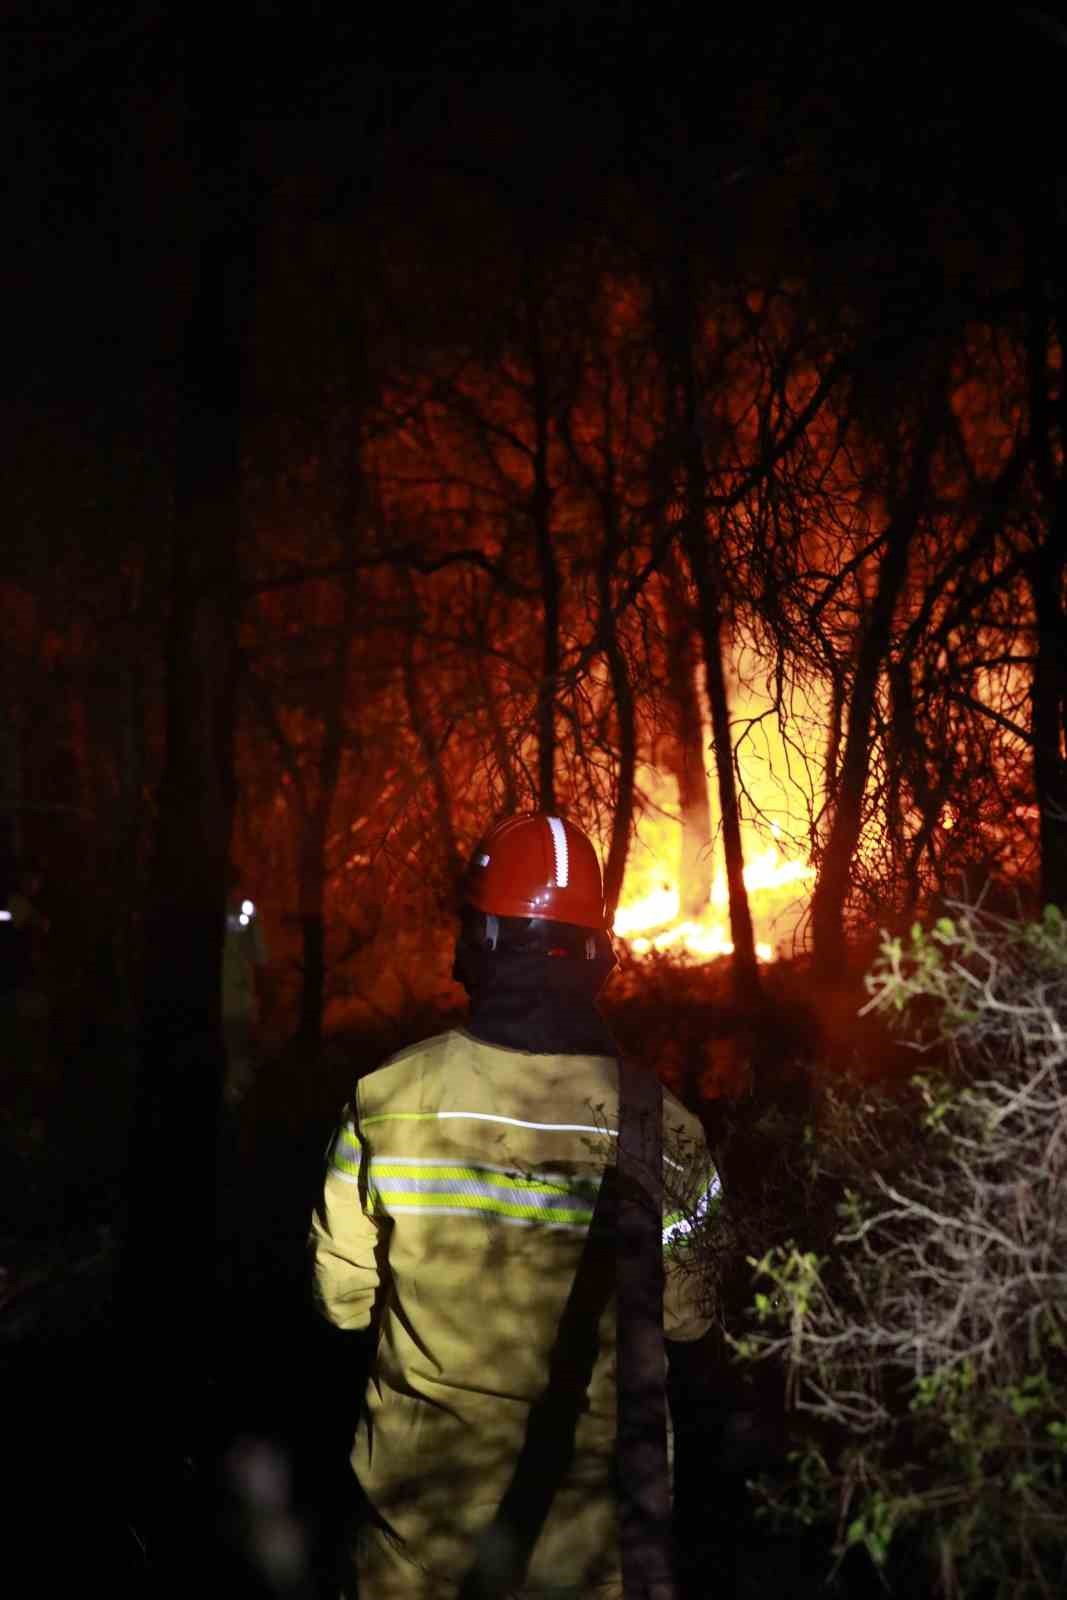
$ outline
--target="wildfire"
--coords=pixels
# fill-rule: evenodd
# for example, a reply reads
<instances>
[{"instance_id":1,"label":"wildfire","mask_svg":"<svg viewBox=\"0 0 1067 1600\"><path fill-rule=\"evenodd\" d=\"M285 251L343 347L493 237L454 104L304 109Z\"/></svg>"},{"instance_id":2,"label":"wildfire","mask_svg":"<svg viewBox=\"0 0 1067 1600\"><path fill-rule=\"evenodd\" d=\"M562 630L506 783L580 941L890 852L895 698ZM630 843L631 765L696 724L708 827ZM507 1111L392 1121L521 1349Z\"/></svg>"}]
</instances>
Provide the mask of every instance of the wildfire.
<instances>
[{"instance_id":1,"label":"wildfire","mask_svg":"<svg viewBox=\"0 0 1067 1600\"><path fill-rule=\"evenodd\" d=\"M817 808L818 750L825 726L825 706L796 702L788 749L779 728L770 694L760 690L760 660L745 655L744 641L735 639L739 685L735 711L749 729L735 752L750 810L740 821L745 866L743 873L759 961L768 962L789 948L808 901L815 871L801 842L809 837L810 819ZM677 773L649 762L639 769L640 806L623 889L613 925L614 932L638 958L667 950L699 963L732 953L726 876L719 829L714 826L717 808L710 730L703 729L708 806L702 817L698 799L681 812ZM805 760L796 761L798 747Z\"/></svg>"},{"instance_id":2,"label":"wildfire","mask_svg":"<svg viewBox=\"0 0 1067 1600\"><path fill-rule=\"evenodd\" d=\"M681 898L671 873L663 873L659 886L643 896L621 903L612 924L615 934L626 941L634 955L645 955L654 951L677 950L696 960L704 961L732 953L733 947L721 909L728 905L728 892L724 873L721 868L715 874L706 912L697 920L680 918ZM753 916L759 922L763 903L772 899L780 905L782 891L811 881L815 870L803 860L786 858L775 842L745 864L744 882L752 902ZM756 942L757 959L765 962L774 959L774 947L764 939Z\"/></svg>"}]
</instances>

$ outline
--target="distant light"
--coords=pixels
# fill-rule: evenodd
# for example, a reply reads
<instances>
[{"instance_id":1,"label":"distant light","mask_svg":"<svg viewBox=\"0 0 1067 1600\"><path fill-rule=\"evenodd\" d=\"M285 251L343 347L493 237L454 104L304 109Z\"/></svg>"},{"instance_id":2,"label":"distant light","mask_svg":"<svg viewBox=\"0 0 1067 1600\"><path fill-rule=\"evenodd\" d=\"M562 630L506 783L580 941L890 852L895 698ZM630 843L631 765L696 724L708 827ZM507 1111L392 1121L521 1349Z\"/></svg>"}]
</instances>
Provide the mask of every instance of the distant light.
<instances>
[{"instance_id":1,"label":"distant light","mask_svg":"<svg viewBox=\"0 0 1067 1600\"><path fill-rule=\"evenodd\" d=\"M239 917L239 924L243 927L249 925L251 919L248 914L242 912Z\"/></svg>"},{"instance_id":2,"label":"distant light","mask_svg":"<svg viewBox=\"0 0 1067 1600\"><path fill-rule=\"evenodd\" d=\"M0 910L0 922L8 922L12 921L12 913L8 910Z\"/></svg>"},{"instance_id":3,"label":"distant light","mask_svg":"<svg viewBox=\"0 0 1067 1600\"><path fill-rule=\"evenodd\" d=\"M241 911L246 918L250 918L254 912L254 904L250 900L246 899L241 902Z\"/></svg>"}]
</instances>

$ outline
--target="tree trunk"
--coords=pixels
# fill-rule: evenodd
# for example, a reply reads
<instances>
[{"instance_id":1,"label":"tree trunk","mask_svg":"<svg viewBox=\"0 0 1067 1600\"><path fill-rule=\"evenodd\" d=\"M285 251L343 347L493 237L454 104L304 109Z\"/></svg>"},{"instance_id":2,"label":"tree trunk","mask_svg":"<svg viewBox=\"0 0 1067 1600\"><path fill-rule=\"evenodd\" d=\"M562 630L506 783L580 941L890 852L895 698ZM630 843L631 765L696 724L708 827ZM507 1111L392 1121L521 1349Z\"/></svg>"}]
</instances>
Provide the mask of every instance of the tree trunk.
<instances>
[{"instance_id":1,"label":"tree trunk","mask_svg":"<svg viewBox=\"0 0 1067 1600\"><path fill-rule=\"evenodd\" d=\"M321 1046L327 974L325 900L329 828L339 783L345 742L345 719L354 632L365 580L354 572L345 579L344 604L333 660L324 676L323 715L324 732L317 777L302 817L299 853L299 910L302 942L301 991L296 1040L304 1050L316 1054ZM353 472L350 492L343 497L342 519L350 554L354 554L355 534L362 508L362 475L358 467Z\"/></svg>"},{"instance_id":2,"label":"tree trunk","mask_svg":"<svg viewBox=\"0 0 1067 1600\"><path fill-rule=\"evenodd\" d=\"M536 723L538 746L538 806L542 811L555 812L556 699L560 656L560 581L552 534L552 494L549 471L550 410L546 362L542 341L537 298L531 285L527 291L527 354L531 365L534 420L533 482L529 506L540 578L543 611L542 668L537 698Z\"/></svg>"},{"instance_id":3,"label":"tree trunk","mask_svg":"<svg viewBox=\"0 0 1067 1600\"><path fill-rule=\"evenodd\" d=\"M871 611L859 644L855 674L847 714L844 747L839 770L839 780L811 908L813 954L816 975L821 982L833 982L843 971L846 956L845 909L854 854L859 840L870 761L871 728L879 683L890 649L893 617L907 576L909 557L921 498L927 481L932 444L928 434L916 447L907 499L890 518Z\"/></svg>"},{"instance_id":4,"label":"tree trunk","mask_svg":"<svg viewBox=\"0 0 1067 1600\"><path fill-rule=\"evenodd\" d=\"M416 654L415 634L406 635L403 656L403 682L410 723L428 772L434 799L434 816L445 859L449 897L457 889L462 876L463 866L456 840L452 817L451 793L442 760L442 742L433 731L422 691Z\"/></svg>"},{"instance_id":5,"label":"tree trunk","mask_svg":"<svg viewBox=\"0 0 1067 1600\"><path fill-rule=\"evenodd\" d=\"M326 958L325 896L327 876L327 840L339 782L345 738L345 713L355 606L355 585L350 581L347 588L345 606L335 662L327 677L324 710L324 735L314 799L302 817L299 856L299 898L302 945L302 976L297 1038L303 1048L316 1052L321 1045L327 971Z\"/></svg>"},{"instance_id":6,"label":"tree trunk","mask_svg":"<svg viewBox=\"0 0 1067 1600\"><path fill-rule=\"evenodd\" d=\"M759 1007L762 995L755 948L754 931L743 874L744 864L733 756L728 694L722 647L723 623L718 589L710 573L706 535L701 527L695 535L687 532L687 548L698 594L703 653L722 826L733 957L734 990L739 1003L747 1008Z\"/></svg>"},{"instance_id":7,"label":"tree trunk","mask_svg":"<svg viewBox=\"0 0 1067 1600\"><path fill-rule=\"evenodd\" d=\"M633 825L634 787L637 760L634 697L628 665L619 639L612 606L612 583L621 544L621 537L614 494L610 488L602 498L605 536L598 568L598 591L601 636L612 688L618 740L617 792L604 877L605 915L609 928L613 920L622 888Z\"/></svg>"},{"instance_id":8,"label":"tree trunk","mask_svg":"<svg viewBox=\"0 0 1067 1600\"><path fill-rule=\"evenodd\" d=\"M683 918L698 919L707 912L713 881L713 849L710 806L705 766L704 735L696 677L697 647L683 574L672 552L662 566L668 586L666 628L667 678L674 727L666 741L667 761L677 784L682 835L679 876L680 913Z\"/></svg>"},{"instance_id":9,"label":"tree trunk","mask_svg":"<svg viewBox=\"0 0 1067 1600\"><path fill-rule=\"evenodd\" d=\"M243 172L232 79L203 40L189 47L185 70L195 216L192 298L183 341L176 447L175 516L171 540L170 610L165 641L165 755L157 803L155 849L147 903L142 1031L121 1286L129 1343L130 1391L144 1398L146 1433L130 1456L144 1471L159 1471L176 1492L202 1416L213 1323L216 1125L223 1074L220 979L234 786L232 751L236 649L242 339L251 294L252 224L241 203ZM176 1537L165 1558L177 1569L186 1559Z\"/></svg>"},{"instance_id":10,"label":"tree trunk","mask_svg":"<svg viewBox=\"0 0 1067 1600\"><path fill-rule=\"evenodd\" d=\"M1062 371L1067 350L1067 288L1064 284L1067 254L1064 243L1063 194L1039 184L1031 196L1026 234L1027 345L1031 439L1045 527L1026 569L1035 607L1036 655L1031 691L1031 720L1035 788L1039 814L1042 904L1067 908L1067 618L1063 601L1067 532L1067 483L1061 449L1067 429L1067 388Z\"/></svg>"},{"instance_id":11,"label":"tree trunk","mask_svg":"<svg viewBox=\"0 0 1067 1600\"><path fill-rule=\"evenodd\" d=\"M137 916L138 865L143 823L143 798L146 764L146 713L142 675L134 665L126 664L121 673L120 702L121 729L118 756L118 825L116 831L115 870L120 893L116 935L116 969L119 1013L124 1035L132 1041L136 1031L136 1018L140 1014L142 989L141 975L142 963Z\"/></svg>"},{"instance_id":12,"label":"tree trunk","mask_svg":"<svg viewBox=\"0 0 1067 1600\"><path fill-rule=\"evenodd\" d=\"M22 741L22 721L18 700L18 687L14 682L9 690L5 683L0 720L0 873L7 873L22 853L21 825L23 800Z\"/></svg>"},{"instance_id":13,"label":"tree trunk","mask_svg":"<svg viewBox=\"0 0 1067 1600\"><path fill-rule=\"evenodd\" d=\"M1063 548L1067 537L1067 514L1054 518L1039 552L1029 567L1036 623L1036 656L1031 687L1031 725L1035 790L1039 813L1041 905L1055 905L1067 911L1067 704L1067 616L1061 599L1067 562Z\"/></svg>"},{"instance_id":14,"label":"tree trunk","mask_svg":"<svg viewBox=\"0 0 1067 1600\"><path fill-rule=\"evenodd\" d=\"M744 864L734 766L727 681L723 655L723 598L709 543L706 521L706 474L689 345L687 341L681 377L681 426L684 438L683 465L685 488L684 543L696 594L722 827L732 946L732 974L737 1003L749 1010L759 1007L762 997L752 921L743 874Z\"/></svg>"},{"instance_id":15,"label":"tree trunk","mask_svg":"<svg viewBox=\"0 0 1067 1600\"><path fill-rule=\"evenodd\" d=\"M733 955L731 976L738 1005L752 1011L761 1005L762 991L755 950L754 932L746 890L726 673L723 658L724 596L718 562L709 540L707 524L707 475L694 361L694 345L698 335L697 309L690 275L684 230L675 245L679 255L672 275L671 298L666 310L666 350L679 448L677 458L683 481L682 539L697 600L697 620L702 648L722 829Z\"/></svg>"},{"instance_id":16,"label":"tree trunk","mask_svg":"<svg viewBox=\"0 0 1067 1600\"><path fill-rule=\"evenodd\" d=\"M501 717L490 663L483 652L487 637L487 619L484 611L478 618L478 648L475 653L475 669L486 716L491 746L501 782L501 799L504 813L511 816L519 810L518 791L513 763Z\"/></svg>"},{"instance_id":17,"label":"tree trunk","mask_svg":"<svg viewBox=\"0 0 1067 1600\"><path fill-rule=\"evenodd\" d=\"M326 975L325 952L325 860L328 817L332 808L333 788L327 793L319 793L312 807L301 819L299 855L299 918L302 945L301 984L296 1040L303 1050L314 1053L321 1047Z\"/></svg>"}]
</instances>

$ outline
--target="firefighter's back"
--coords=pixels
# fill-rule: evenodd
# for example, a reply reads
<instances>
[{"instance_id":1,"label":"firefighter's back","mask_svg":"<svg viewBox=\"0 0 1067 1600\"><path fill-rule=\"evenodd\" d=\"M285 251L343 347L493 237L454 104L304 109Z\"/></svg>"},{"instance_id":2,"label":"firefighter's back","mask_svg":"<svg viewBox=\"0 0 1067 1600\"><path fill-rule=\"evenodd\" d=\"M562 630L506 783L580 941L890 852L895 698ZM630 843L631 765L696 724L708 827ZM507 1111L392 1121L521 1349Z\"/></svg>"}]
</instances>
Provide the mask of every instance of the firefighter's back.
<instances>
[{"instance_id":1,"label":"firefighter's back","mask_svg":"<svg viewBox=\"0 0 1067 1600\"><path fill-rule=\"evenodd\" d=\"M358 1439L353 1463L373 1505L416 1558L438 1577L456 1582L485 1551L477 1540L533 1539L528 1582L533 1589L609 1580L615 1564L611 1461L614 1439L614 1304L611 1280L588 1265L587 1243L600 1175L613 1158L617 1118L617 1064L610 1056L536 1055L496 1047L456 1030L407 1051L361 1082L355 1128L342 1135L335 1159L359 1174L389 1262L380 1314L378 1357L366 1425Z\"/></svg>"}]
</instances>

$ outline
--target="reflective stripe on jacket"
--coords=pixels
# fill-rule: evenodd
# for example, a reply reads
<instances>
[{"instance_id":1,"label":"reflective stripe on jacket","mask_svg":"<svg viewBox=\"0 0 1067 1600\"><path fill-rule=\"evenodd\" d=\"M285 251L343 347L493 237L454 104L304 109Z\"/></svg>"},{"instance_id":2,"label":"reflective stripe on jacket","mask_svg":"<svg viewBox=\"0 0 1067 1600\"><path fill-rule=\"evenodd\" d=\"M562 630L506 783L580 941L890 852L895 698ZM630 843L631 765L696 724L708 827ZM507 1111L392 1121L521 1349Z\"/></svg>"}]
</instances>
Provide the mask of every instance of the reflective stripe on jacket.
<instances>
[{"instance_id":1,"label":"reflective stripe on jacket","mask_svg":"<svg viewBox=\"0 0 1067 1600\"><path fill-rule=\"evenodd\" d=\"M340 1328L363 1329L378 1320L377 1360L352 1460L365 1493L404 1556L444 1584L458 1583L481 1561L496 1562L516 1505L523 1505L523 1471L538 1478L531 1506L552 1479L526 1571L524 1592L613 1581L617 1568L612 1470L615 1428L613 1283L586 1307L590 1361L570 1437L531 1457L531 1435L554 1440L549 1413L567 1353L554 1347L563 1318L574 1342L574 1289L604 1168L613 1162L618 1125L617 1064L610 1056L534 1055L487 1044L458 1029L406 1050L360 1082L353 1116L335 1140L325 1190L326 1228L314 1223L316 1286L323 1311ZM666 1333L672 1339L698 1338L707 1326L685 1258L693 1220L719 1190L699 1123L668 1093L664 1093Z\"/></svg>"}]
</instances>

